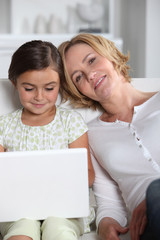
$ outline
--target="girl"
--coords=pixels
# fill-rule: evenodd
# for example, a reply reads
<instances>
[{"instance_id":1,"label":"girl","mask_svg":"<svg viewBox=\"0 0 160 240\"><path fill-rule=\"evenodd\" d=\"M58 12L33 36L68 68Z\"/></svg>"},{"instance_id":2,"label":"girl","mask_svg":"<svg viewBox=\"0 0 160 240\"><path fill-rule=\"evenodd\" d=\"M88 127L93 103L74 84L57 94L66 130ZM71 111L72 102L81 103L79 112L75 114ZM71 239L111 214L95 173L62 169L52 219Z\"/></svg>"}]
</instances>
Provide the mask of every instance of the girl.
<instances>
[{"instance_id":1,"label":"girl","mask_svg":"<svg viewBox=\"0 0 160 240\"><path fill-rule=\"evenodd\" d=\"M0 151L17 151L38 150L51 149L74 148L87 148L88 152L88 160L89 186L91 186L94 180L94 173L90 157L88 145L87 128L80 115L74 111L61 108L55 105L58 95L61 81L64 81L63 68L61 58L57 49L52 43L35 40L22 45L13 55L9 70L9 78L18 92L22 108L17 110L14 112L0 117ZM42 239L46 240L77 239L79 235L84 233L85 229L84 228L82 219L59 219L52 217L50 217L43 222L41 227L42 233ZM16 222L2 223L0 225L0 231L4 240L8 239L11 240L40 240L40 222L27 219L22 219Z\"/></svg>"}]
</instances>

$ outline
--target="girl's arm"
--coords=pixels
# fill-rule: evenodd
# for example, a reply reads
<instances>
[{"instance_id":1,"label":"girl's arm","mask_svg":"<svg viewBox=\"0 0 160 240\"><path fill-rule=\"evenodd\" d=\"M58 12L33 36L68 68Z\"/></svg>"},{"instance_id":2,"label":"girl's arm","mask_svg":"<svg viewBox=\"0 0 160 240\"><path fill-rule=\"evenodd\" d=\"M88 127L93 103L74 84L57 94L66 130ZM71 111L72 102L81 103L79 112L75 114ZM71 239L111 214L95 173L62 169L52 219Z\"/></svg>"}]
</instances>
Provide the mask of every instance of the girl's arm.
<instances>
[{"instance_id":1,"label":"girl's arm","mask_svg":"<svg viewBox=\"0 0 160 240\"><path fill-rule=\"evenodd\" d=\"M89 152L88 137L87 132L85 133L73 142L69 144L69 148L85 148L87 149L88 157L88 169L89 183L89 187L91 187L94 181L95 177L95 175L93 167L91 160L90 151Z\"/></svg>"},{"instance_id":2,"label":"girl's arm","mask_svg":"<svg viewBox=\"0 0 160 240\"><path fill-rule=\"evenodd\" d=\"M5 150L3 146L1 144L0 146L0 152L4 152Z\"/></svg>"}]
</instances>

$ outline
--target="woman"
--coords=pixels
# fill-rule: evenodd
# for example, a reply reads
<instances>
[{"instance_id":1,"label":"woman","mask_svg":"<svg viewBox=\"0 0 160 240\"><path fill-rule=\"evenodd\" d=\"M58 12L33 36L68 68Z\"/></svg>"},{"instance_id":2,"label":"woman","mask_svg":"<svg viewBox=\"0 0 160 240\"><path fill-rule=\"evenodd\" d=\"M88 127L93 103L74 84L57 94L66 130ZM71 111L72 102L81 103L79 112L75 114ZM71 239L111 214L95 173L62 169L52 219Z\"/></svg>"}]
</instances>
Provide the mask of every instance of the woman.
<instances>
[{"instance_id":1,"label":"woman","mask_svg":"<svg viewBox=\"0 0 160 240\"><path fill-rule=\"evenodd\" d=\"M118 234L125 234L128 230L127 225L129 221L130 236L132 240L147 239L154 239L149 224L149 215L147 219L145 194L147 188L152 181L160 177L160 163L159 159L160 153L160 149L156 142L159 142L160 116L160 93L152 92L142 92L134 88L131 84L131 79L129 75L129 67L127 64L129 57L124 55L115 47L114 43L100 36L82 33L76 36L72 39L63 43L58 47L63 59L66 77L66 81L62 83L63 93L63 97L66 99L70 98L71 102L77 107L83 107L100 108L102 112L99 117L89 123L89 140L92 151L92 159L95 170L96 177L94 185L94 191L96 198L98 207L97 212L97 221L98 233L103 240L120 239Z\"/></svg>"}]
</instances>

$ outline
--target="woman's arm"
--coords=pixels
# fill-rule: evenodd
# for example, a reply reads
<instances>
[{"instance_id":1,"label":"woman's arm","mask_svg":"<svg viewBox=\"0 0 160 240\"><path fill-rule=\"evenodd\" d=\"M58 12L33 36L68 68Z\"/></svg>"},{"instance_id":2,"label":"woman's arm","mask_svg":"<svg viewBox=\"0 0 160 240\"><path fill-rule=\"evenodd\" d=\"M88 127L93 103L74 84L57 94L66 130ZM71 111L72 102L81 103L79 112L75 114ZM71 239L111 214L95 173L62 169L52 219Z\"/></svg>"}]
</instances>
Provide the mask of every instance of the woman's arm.
<instances>
[{"instance_id":1,"label":"woman's arm","mask_svg":"<svg viewBox=\"0 0 160 240\"><path fill-rule=\"evenodd\" d=\"M96 223L98 229L99 235L100 235L102 239L109 239L111 235L115 237L116 235L115 239L119 239L118 235L121 233L126 233L129 229L125 227L127 223L127 219L128 215L126 207L117 183L112 179L105 169L103 169L97 161L91 151L92 157L92 161L95 172L95 180L93 185L93 189L95 196L97 204Z\"/></svg>"},{"instance_id":2,"label":"woman's arm","mask_svg":"<svg viewBox=\"0 0 160 240\"><path fill-rule=\"evenodd\" d=\"M95 177L95 175L93 167L91 160L90 152L88 142L88 137L87 132L85 133L73 142L69 144L69 148L85 148L87 149L88 157L88 170L89 182L89 186L90 188L93 184Z\"/></svg>"}]
</instances>

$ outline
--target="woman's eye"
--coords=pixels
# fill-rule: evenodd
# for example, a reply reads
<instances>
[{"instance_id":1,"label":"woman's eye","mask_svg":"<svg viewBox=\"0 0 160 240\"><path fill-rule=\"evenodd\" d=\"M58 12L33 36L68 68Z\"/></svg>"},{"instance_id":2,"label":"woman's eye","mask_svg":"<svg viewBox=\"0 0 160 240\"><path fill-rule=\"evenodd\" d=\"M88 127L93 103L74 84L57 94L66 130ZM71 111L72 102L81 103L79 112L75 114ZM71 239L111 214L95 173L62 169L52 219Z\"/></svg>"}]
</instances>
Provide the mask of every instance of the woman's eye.
<instances>
[{"instance_id":1,"label":"woman's eye","mask_svg":"<svg viewBox=\"0 0 160 240\"><path fill-rule=\"evenodd\" d=\"M93 63L95 59L95 58L96 57L92 58L89 60L89 64Z\"/></svg>"},{"instance_id":2,"label":"woman's eye","mask_svg":"<svg viewBox=\"0 0 160 240\"><path fill-rule=\"evenodd\" d=\"M78 75L75 79L76 83L78 83L80 80L82 76L82 74Z\"/></svg>"}]
</instances>

